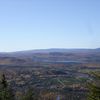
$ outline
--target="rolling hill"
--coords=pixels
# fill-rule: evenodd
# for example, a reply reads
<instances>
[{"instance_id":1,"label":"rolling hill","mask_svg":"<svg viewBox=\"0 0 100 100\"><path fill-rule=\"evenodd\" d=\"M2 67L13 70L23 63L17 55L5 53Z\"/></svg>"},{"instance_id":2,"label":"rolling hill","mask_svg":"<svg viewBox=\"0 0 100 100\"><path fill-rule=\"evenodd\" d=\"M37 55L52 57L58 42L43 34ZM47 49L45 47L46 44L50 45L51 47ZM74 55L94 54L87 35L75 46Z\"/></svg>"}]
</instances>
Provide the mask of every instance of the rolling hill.
<instances>
[{"instance_id":1,"label":"rolling hill","mask_svg":"<svg viewBox=\"0 0 100 100\"><path fill-rule=\"evenodd\" d=\"M17 65L15 64L21 65L21 64L25 65L29 65L29 64L31 65L35 63L33 62L78 62L82 63L80 62L85 63L98 63L99 65L100 59L100 50L99 48L97 49L45 49L35 50L21 51L15 52L3 53L5 52L1 53L0 54L0 64L3 65L8 65L6 64L10 65L14 64Z\"/></svg>"}]
</instances>

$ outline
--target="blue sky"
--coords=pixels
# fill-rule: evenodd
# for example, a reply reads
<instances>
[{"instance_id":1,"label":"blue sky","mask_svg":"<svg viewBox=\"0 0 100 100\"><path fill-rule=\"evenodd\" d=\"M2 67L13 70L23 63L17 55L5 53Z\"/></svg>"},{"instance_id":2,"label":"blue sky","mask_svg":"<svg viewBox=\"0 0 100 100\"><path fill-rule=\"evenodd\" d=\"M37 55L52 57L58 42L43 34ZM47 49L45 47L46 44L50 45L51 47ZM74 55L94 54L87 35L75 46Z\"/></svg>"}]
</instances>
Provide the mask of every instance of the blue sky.
<instances>
[{"instance_id":1,"label":"blue sky","mask_svg":"<svg viewBox=\"0 0 100 100\"><path fill-rule=\"evenodd\" d=\"M9 51L16 51L34 49L56 48L96 48L100 47L100 0L0 0L0 52Z\"/></svg>"}]
</instances>

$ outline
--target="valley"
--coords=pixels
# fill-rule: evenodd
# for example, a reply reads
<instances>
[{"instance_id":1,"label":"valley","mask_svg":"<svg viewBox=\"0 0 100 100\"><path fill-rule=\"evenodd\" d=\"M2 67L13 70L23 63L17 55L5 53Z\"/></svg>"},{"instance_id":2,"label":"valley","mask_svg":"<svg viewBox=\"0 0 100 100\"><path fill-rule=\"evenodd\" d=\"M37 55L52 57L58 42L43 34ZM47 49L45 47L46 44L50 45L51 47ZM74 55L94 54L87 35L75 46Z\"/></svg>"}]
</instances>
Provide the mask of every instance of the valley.
<instances>
[{"instance_id":1,"label":"valley","mask_svg":"<svg viewBox=\"0 0 100 100\"><path fill-rule=\"evenodd\" d=\"M57 52L59 51L53 52L45 51L36 53L36 50L34 54L34 52L29 53L25 52L19 52L18 54L14 53L8 54L4 54L0 55L0 75L5 74L7 81L10 87L12 87L13 90L16 91L16 95L19 92L26 91L29 87L33 87L40 91L44 94L46 95L46 92L49 96L49 93L53 93L53 96L56 96L57 99L58 95L63 99L60 100L66 100L66 98L69 98L69 100L86 100L86 94L88 90L87 89L86 84L91 80L91 76L90 74L91 72L100 71L100 52L97 50L90 50L90 52L86 50L85 51L83 50L78 53L75 49L75 51L67 51L66 49L66 52Z\"/></svg>"}]
</instances>

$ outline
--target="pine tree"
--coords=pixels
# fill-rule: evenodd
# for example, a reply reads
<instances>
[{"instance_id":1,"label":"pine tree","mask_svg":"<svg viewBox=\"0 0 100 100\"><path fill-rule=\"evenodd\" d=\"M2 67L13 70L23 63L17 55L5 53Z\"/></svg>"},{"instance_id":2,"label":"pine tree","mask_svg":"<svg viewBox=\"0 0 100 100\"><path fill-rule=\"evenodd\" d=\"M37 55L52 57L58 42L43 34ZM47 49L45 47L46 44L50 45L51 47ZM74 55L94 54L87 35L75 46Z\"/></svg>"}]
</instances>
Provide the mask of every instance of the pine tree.
<instances>
[{"instance_id":1,"label":"pine tree","mask_svg":"<svg viewBox=\"0 0 100 100\"><path fill-rule=\"evenodd\" d=\"M12 89L8 87L8 85L4 74L3 73L2 78L0 84L0 100L14 100L14 97Z\"/></svg>"},{"instance_id":2,"label":"pine tree","mask_svg":"<svg viewBox=\"0 0 100 100\"><path fill-rule=\"evenodd\" d=\"M92 73L91 76L92 74L92 80L88 83L88 87L89 91L88 98L87 100L100 100L100 72L96 73Z\"/></svg>"}]
</instances>

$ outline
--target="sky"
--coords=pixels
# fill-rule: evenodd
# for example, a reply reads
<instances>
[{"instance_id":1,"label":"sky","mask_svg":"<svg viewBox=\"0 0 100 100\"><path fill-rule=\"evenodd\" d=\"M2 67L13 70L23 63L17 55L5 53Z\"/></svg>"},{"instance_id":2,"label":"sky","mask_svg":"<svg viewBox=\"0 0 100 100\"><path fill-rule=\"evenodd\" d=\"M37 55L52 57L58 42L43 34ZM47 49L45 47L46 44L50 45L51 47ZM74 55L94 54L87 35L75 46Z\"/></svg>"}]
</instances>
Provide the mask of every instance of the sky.
<instances>
[{"instance_id":1,"label":"sky","mask_svg":"<svg viewBox=\"0 0 100 100\"><path fill-rule=\"evenodd\" d=\"M100 46L100 0L0 0L0 52L8 52L26 50L38 49L57 48L99 48Z\"/></svg>"}]
</instances>

